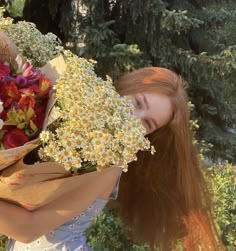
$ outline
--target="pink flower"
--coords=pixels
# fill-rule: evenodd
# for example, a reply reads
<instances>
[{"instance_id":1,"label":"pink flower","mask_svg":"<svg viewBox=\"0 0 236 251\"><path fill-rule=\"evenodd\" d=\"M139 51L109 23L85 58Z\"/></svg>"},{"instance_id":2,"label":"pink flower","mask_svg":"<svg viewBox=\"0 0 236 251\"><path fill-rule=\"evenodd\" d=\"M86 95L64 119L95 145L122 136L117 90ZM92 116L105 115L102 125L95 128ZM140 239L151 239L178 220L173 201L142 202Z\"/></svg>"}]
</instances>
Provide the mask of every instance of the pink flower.
<instances>
[{"instance_id":1,"label":"pink flower","mask_svg":"<svg viewBox=\"0 0 236 251\"><path fill-rule=\"evenodd\" d=\"M20 68L21 74L19 75L17 75L15 79L17 83L20 87L21 88L26 88L30 87L34 89L37 89L38 83L39 85L39 80L42 74L40 70L35 68L28 62L27 62Z\"/></svg>"},{"instance_id":2,"label":"pink flower","mask_svg":"<svg viewBox=\"0 0 236 251\"><path fill-rule=\"evenodd\" d=\"M10 67L2 62L1 60L0 62L0 77L4 77L9 76L10 72Z\"/></svg>"},{"instance_id":3,"label":"pink flower","mask_svg":"<svg viewBox=\"0 0 236 251\"><path fill-rule=\"evenodd\" d=\"M32 71L33 67L33 66L29 64L31 63L27 62L23 65L22 70L22 76L26 78L31 76L32 74L33 76L33 69Z\"/></svg>"}]
</instances>

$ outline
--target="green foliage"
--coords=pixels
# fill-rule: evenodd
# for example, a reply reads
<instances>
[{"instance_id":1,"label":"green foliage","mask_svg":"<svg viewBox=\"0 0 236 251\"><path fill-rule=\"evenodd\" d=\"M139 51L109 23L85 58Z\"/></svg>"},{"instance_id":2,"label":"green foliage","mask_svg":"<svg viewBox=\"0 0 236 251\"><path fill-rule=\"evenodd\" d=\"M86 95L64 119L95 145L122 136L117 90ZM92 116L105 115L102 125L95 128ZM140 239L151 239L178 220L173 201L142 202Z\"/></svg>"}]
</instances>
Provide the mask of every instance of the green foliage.
<instances>
[{"instance_id":1,"label":"green foliage","mask_svg":"<svg viewBox=\"0 0 236 251\"><path fill-rule=\"evenodd\" d=\"M5 251L6 250L5 247L6 239L8 239L4 236L0 236L0 251Z\"/></svg>"},{"instance_id":2,"label":"green foliage","mask_svg":"<svg viewBox=\"0 0 236 251\"><path fill-rule=\"evenodd\" d=\"M87 235L88 241L94 251L109 251L114 250L121 251L125 250L134 251L145 251L149 249L146 245L140 246L135 244L128 238L121 221L116 215L107 209L96 218L92 225L87 231Z\"/></svg>"},{"instance_id":3,"label":"green foliage","mask_svg":"<svg viewBox=\"0 0 236 251\"><path fill-rule=\"evenodd\" d=\"M170 11L169 10L165 10L163 13L161 24L161 28L166 30L169 31L177 32L179 35L182 31L186 33L188 31L193 28L199 28L202 23L204 22L196 18L189 16L187 10L179 11L174 10Z\"/></svg>"},{"instance_id":4,"label":"green foliage","mask_svg":"<svg viewBox=\"0 0 236 251\"><path fill-rule=\"evenodd\" d=\"M104 17L98 16L93 17L91 16L86 16L86 20L80 24L80 35L84 35L83 43L84 47L78 49L79 54L87 58L94 58L97 62L97 72L103 77L108 74L114 79L116 79L125 73L134 70L135 68L144 66L150 63L140 50L137 44L130 44L122 43L120 39L116 35L112 29L115 22L114 20L110 20L106 22ZM99 3L96 3L97 5L90 9L97 9ZM74 43L77 43L76 39Z\"/></svg>"},{"instance_id":5,"label":"green foliage","mask_svg":"<svg viewBox=\"0 0 236 251\"><path fill-rule=\"evenodd\" d=\"M228 246L228 250L236 250L236 168L231 165L227 164L223 166L215 166L210 169L208 176L208 180L211 185L212 190L213 194L214 205L214 212L217 223L218 223L223 242Z\"/></svg>"},{"instance_id":6,"label":"green foliage","mask_svg":"<svg viewBox=\"0 0 236 251\"><path fill-rule=\"evenodd\" d=\"M7 1L7 6L6 8L9 13L12 17L22 17L23 15L24 8L27 0L11 0Z\"/></svg>"}]
</instances>

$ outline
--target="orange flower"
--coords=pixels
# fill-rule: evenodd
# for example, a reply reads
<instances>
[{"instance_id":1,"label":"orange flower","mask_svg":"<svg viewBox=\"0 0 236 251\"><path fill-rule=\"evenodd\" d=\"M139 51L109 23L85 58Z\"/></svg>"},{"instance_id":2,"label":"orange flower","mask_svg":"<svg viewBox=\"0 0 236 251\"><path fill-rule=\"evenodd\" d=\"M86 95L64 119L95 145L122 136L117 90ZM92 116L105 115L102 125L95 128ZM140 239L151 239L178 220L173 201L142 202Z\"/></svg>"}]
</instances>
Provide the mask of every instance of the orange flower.
<instances>
[{"instance_id":1,"label":"orange flower","mask_svg":"<svg viewBox=\"0 0 236 251\"><path fill-rule=\"evenodd\" d=\"M21 92L23 92L18 103L19 107L23 110L24 109L28 109L29 107L34 108L35 104L34 92L32 90L28 89L27 89L23 91L21 89Z\"/></svg>"},{"instance_id":2,"label":"orange flower","mask_svg":"<svg viewBox=\"0 0 236 251\"><path fill-rule=\"evenodd\" d=\"M15 81L9 80L10 81L6 81L2 83L1 82L0 80L1 88L1 97L3 101L4 105L4 107L7 107L11 105L13 101L17 101L19 99L20 95L19 91L17 87L14 82Z\"/></svg>"},{"instance_id":3,"label":"orange flower","mask_svg":"<svg viewBox=\"0 0 236 251\"><path fill-rule=\"evenodd\" d=\"M50 79L45 77L43 77L39 79L39 89L37 94L39 97L48 96L48 94L51 89L52 85Z\"/></svg>"}]
</instances>

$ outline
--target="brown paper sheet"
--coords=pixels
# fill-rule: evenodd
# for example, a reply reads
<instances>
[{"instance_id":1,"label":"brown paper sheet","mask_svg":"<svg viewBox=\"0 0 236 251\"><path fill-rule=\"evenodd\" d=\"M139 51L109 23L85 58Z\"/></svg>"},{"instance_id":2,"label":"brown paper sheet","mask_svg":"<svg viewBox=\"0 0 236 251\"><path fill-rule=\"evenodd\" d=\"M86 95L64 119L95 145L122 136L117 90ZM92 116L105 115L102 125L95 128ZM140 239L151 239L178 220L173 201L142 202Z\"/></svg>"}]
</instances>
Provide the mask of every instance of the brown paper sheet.
<instances>
[{"instance_id":1,"label":"brown paper sheet","mask_svg":"<svg viewBox=\"0 0 236 251\"><path fill-rule=\"evenodd\" d=\"M62 195L71 191L79 187L80 176L73 176L63 168L60 164L47 162L48 163L37 163L33 165L25 165L22 160L20 160L7 168L3 170L0 181L0 198L9 202L17 204L31 211L49 203Z\"/></svg>"}]
</instances>

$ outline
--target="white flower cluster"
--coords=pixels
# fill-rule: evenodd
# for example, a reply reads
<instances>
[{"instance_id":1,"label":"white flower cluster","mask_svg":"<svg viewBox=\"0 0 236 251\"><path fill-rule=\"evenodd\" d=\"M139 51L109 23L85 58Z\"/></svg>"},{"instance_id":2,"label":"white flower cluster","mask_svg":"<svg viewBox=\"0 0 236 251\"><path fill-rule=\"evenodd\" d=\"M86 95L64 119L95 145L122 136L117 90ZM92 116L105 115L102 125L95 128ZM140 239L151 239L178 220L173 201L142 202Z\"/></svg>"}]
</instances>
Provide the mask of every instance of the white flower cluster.
<instances>
[{"instance_id":1,"label":"white flower cluster","mask_svg":"<svg viewBox=\"0 0 236 251\"><path fill-rule=\"evenodd\" d=\"M115 90L109 77L105 82L94 73L94 62L78 57L67 51L65 52L67 68L66 72L57 83L55 87L55 93L57 101L57 105L60 109L61 116L54 131L50 131L42 132L40 137L44 144L44 148L41 148L40 155L45 158L49 157L58 162L63 164L67 170L74 170L78 168L83 168L86 163L90 163L98 169L121 163L124 171L127 171L128 163L136 159L136 155L139 150L150 149L150 142L144 137L145 133L145 129L142 125L140 120L136 119L130 112L132 108L130 104L126 98L120 96Z\"/></svg>"},{"instance_id":2,"label":"white flower cluster","mask_svg":"<svg viewBox=\"0 0 236 251\"><path fill-rule=\"evenodd\" d=\"M51 33L44 35L37 29L35 24L26 21L22 21L15 23L11 23L11 20L6 18L0 17L0 29L4 30L9 37L15 44L18 48L21 53L36 67L40 67L46 64L50 60L56 57L64 49L60 46L61 42L57 36Z\"/></svg>"}]
</instances>

